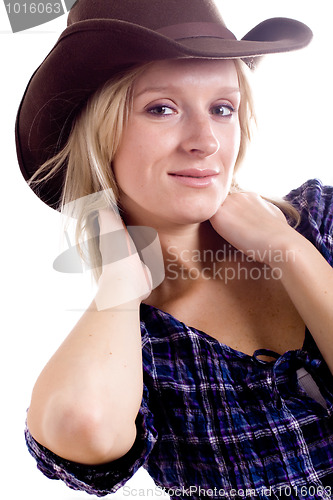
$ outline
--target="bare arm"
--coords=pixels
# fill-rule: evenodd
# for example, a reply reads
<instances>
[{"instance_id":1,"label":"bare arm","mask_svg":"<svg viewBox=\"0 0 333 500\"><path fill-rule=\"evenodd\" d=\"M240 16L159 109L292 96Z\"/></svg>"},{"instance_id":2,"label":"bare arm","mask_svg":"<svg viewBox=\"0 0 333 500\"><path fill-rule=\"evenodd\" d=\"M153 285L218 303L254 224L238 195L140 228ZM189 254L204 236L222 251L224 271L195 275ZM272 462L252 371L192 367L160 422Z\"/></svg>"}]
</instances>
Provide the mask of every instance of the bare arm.
<instances>
[{"instance_id":1,"label":"bare arm","mask_svg":"<svg viewBox=\"0 0 333 500\"><path fill-rule=\"evenodd\" d=\"M281 274L281 280L286 290L303 320L309 329L331 372L333 375L333 270L313 245L307 240L295 231L291 229L291 233L287 235L287 238L280 244L290 258L278 264ZM273 267L277 267L276 262Z\"/></svg>"},{"instance_id":2,"label":"bare arm","mask_svg":"<svg viewBox=\"0 0 333 500\"><path fill-rule=\"evenodd\" d=\"M131 260L135 268L125 276L116 272L114 266L103 273L96 298L69 335L45 367L35 385L28 414L28 427L32 435L38 442L63 458L81 463L96 464L114 460L125 454L131 447L136 437L135 422L142 398L142 374L141 341L139 311L141 296L117 306L117 298L118 294L133 296L133 287L137 287L138 280L142 280L147 288L147 277L144 272L138 255Z\"/></svg>"}]
</instances>

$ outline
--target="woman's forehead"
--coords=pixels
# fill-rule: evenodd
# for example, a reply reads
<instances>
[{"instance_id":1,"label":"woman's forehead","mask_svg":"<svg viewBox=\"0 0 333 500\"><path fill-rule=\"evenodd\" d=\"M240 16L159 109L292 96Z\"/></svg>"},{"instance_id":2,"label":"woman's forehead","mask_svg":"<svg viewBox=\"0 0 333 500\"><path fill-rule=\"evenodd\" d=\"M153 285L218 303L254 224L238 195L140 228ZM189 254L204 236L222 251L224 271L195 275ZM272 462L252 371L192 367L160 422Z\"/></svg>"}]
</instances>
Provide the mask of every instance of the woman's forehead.
<instances>
[{"instance_id":1,"label":"woman's forehead","mask_svg":"<svg viewBox=\"0 0 333 500\"><path fill-rule=\"evenodd\" d=\"M235 89L239 88L237 69L233 60L197 59L174 59L154 62L138 77L135 83L135 95L139 95L147 91L159 90L169 86L184 85L223 85Z\"/></svg>"}]
</instances>

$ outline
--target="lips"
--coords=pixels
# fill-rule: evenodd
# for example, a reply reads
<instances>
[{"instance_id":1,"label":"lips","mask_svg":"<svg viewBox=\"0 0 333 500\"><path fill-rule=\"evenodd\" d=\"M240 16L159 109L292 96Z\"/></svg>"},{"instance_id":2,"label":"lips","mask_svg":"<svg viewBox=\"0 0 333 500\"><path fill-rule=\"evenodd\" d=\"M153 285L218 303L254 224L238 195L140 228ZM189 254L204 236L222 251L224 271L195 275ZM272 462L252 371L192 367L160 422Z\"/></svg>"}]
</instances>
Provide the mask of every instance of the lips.
<instances>
[{"instance_id":1,"label":"lips","mask_svg":"<svg viewBox=\"0 0 333 500\"><path fill-rule=\"evenodd\" d=\"M186 177L197 178L209 177L218 175L219 172L216 171L211 169L199 169L191 168L189 169L185 169L177 171L171 172L169 172L169 175L176 176Z\"/></svg>"},{"instance_id":2,"label":"lips","mask_svg":"<svg viewBox=\"0 0 333 500\"><path fill-rule=\"evenodd\" d=\"M185 186L188 188L206 188L215 184L219 174L219 172L215 170L211 169L202 169L190 168L177 171L169 172L169 176L179 185Z\"/></svg>"}]
</instances>

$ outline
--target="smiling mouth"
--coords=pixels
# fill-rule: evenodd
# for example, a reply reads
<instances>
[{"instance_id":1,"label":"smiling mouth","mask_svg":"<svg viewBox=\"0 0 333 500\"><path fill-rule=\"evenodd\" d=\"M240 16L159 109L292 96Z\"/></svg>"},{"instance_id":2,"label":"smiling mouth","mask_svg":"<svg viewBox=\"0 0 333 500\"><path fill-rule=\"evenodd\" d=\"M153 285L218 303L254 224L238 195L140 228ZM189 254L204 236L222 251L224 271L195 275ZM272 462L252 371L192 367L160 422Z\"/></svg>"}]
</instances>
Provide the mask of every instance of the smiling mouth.
<instances>
[{"instance_id":1,"label":"smiling mouth","mask_svg":"<svg viewBox=\"0 0 333 500\"><path fill-rule=\"evenodd\" d=\"M171 173L168 175L175 176L184 177L193 178L197 178L201 179L218 175L217 173L212 174L200 175L193 175L183 174Z\"/></svg>"},{"instance_id":2,"label":"smiling mouth","mask_svg":"<svg viewBox=\"0 0 333 500\"><path fill-rule=\"evenodd\" d=\"M203 170L195 169L189 169L185 170L182 170L168 173L170 174L168 175L180 177L195 178L204 178L216 176L220 173L214 170L208 169Z\"/></svg>"},{"instance_id":3,"label":"smiling mouth","mask_svg":"<svg viewBox=\"0 0 333 500\"><path fill-rule=\"evenodd\" d=\"M179 184L188 188L204 188L215 185L220 172L210 169L201 170L192 168L193 169L189 169L171 172L167 173Z\"/></svg>"}]
</instances>

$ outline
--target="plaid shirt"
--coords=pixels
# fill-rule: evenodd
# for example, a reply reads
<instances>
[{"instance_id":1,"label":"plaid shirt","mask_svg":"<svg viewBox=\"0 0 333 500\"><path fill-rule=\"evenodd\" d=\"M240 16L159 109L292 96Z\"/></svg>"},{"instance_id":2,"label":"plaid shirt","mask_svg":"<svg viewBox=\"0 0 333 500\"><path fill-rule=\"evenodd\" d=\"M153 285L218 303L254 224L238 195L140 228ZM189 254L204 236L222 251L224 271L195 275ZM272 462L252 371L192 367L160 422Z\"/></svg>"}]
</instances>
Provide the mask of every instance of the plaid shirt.
<instances>
[{"instance_id":1,"label":"plaid shirt","mask_svg":"<svg viewBox=\"0 0 333 500\"><path fill-rule=\"evenodd\" d=\"M203 332L187 326L168 314L150 306L142 305L141 319L144 378L144 394L140 411L137 418L137 439L131 450L123 457L109 464L94 466L81 465L62 459L38 444L26 429L26 438L30 453L36 458L39 469L50 478L64 480L69 487L100 496L114 492L127 481L140 466L144 466L159 485L173 498L245 498L331 499L333 495L333 379L308 330L301 350L289 351L272 362L263 362L258 357L262 350L251 356L228 347ZM333 266L333 188L323 187L319 181L311 180L285 197L301 212L301 222L297 230L312 242ZM298 368L304 368L316 383L325 401L324 405L309 396L297 380Z\"/></svg>"}]
</instances>

